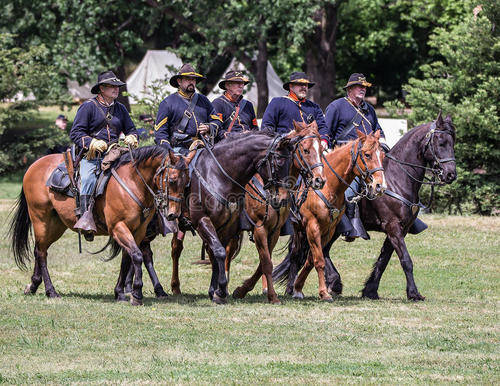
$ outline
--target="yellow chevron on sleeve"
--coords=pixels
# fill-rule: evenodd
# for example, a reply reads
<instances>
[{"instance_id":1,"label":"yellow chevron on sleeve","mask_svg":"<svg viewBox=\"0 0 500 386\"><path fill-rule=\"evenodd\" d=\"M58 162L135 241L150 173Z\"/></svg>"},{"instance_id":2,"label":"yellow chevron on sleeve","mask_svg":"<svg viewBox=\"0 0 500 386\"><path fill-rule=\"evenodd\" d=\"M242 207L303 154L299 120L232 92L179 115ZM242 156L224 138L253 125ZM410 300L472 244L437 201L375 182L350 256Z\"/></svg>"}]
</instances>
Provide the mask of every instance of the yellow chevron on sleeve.
<instances>
[{"instance_id":1,"label":"yellow chevron on sleeve","mask_svg":"<svg viewBox=\"0 0 500 386\"><path fill-rule=\"evenodd\" d=\"M210 118L218 120L221 122L222 122L222 120L221 116L213 114L212 115L211 113Z\"/></svg>"},{"instance_id":2,"label":"yellow chevron on sleeve","mask_svg":"<svg viewBox=\"0 0 500 386\"><path fill-rule=\"evenodd\" d=\"M156 126L155 124L155 131L156 131L160 128L167 122L168 118L169 117L165 117L164 119L160 121Z\"/></svg>"}]
</instances>

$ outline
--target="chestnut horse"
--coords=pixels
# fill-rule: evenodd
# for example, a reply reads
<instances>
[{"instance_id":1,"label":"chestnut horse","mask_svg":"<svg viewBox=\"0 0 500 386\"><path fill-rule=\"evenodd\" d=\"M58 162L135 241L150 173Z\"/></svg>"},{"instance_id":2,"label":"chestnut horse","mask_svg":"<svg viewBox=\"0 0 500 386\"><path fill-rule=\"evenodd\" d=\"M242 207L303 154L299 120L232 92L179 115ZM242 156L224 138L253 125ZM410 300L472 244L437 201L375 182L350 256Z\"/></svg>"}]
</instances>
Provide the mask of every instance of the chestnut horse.
<instances>
[{"instance_id":1,"label":"chestnut horse","mask_svg":"<svg viewBox=\"0 0 500 386\"><path fill-rule=\"evenodd\" d=\"M151 146L132 150L133 162L130 153L123 155L112 167L121 180L141 204L142 209L115 177L110 179L104 193L96 199L94 210L97 227L97 235L108 235L132 257L135 271L131 303L135 305L142 303L142 268L143 256L138 246L144 237L148 224L158 207L162 210L168 207L168 216L177 215L181 212L180 203L188 178L188 166L194 152L187 157L179 157L158 146ZM63 154L53 154L40 158L29 167L23 179L23 186L17 204L17 208L10 227L10 235L12 239L12 249L17 265L26 270L26 261L30 260L29 234L33 225L35 243L34 250L35 262L33 275L25 290L25 294L35 294L43 278L47 297L59 297L52 283L47 266L47 250L69 228L75 232L74 226L77 220L75 213L75 199L51 190L46 186L46 182L52 172L63 160ZM153 193L151 186L155 187L160 193Z\"/></svg>"},{"instance_id":2,"label":"chestnut horse","mask_svg":"<svg viewBox=\"0 0 500 386\"><path fill-rule=\"evenodd\" d=\"M287 220L290 213L290 200L286 198L289 194L288 190L282 189L285 205L272 206L259 200L255 200L251 195L245 196L245 206L246 214L253 227L253 237L259 256L259 264L255 273L233 292L233 298L243 298L248 292L252 290L260 276L268 285L267 295L269 303L280 304L272 283L272 252L280 236L280 230ZM309 124L293 122L295 131L305 136L294 151L294 161L291 165L290 171L291 185L295 185L300 173L305 183L301 185L306 191L310 186L314 189L321 189L325 182L325 175L323 165L321 161L321 143L316 122ZM243 234L241 231L239 237L232 239L227 248L226 270L229 276L230 261L238 255L241 245ZM255 184L251 182L247 186L247 190L256 190ZM262 185L262 178L256 174L257 183ZM300 194L307 194L303 190Z\"/></svg>"},{"instance_id":3,"label":"chestnut horse","mask_svg":"<svg viewBox=\"0 0 500 386\"><path fill-rule=\"evenodd\" d=\"M324 158L325 169L327 181L322 190L314 190L314 194L310 193L300 208L301 221L298 225L291 241L290 260L300 258L300 251L304 249L305 237L309 245L307 258L304 266L293 286L293 297L297 299L304 299L302 291L306 278L314 266L318 274L319 286L319 296L321 300L331 301L333 297L328 293L325 278L325 263L322 248L332 237L337 226L345 210L344 193L355 177L359 177L364 187L364 194L371 200L383 194L386 188L386 183L382 163L384 155L379 143L380 131L367 135L358 130L358 139L351 141L327 154ZM273 277L278 280L286 280L290 273L289 269L283 273L281 264L276 269ZM287 292L290 292L292 284L289 280Z\"/></svg>"}]
</instances>

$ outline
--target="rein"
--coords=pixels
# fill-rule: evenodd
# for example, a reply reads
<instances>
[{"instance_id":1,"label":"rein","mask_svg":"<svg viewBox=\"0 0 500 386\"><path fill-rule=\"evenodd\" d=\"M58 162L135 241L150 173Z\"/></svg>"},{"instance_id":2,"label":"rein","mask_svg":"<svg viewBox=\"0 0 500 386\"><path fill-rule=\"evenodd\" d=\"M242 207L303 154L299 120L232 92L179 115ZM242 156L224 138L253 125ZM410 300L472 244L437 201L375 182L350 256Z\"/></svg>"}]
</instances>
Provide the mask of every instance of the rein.
<instances>
[{"instance_id":1,"label":"rein","mask_svg":"<svg viewBox=\"0 0 500 386\"><path fill-rule=\"evenodd\" d=\"M416 182L433 186L437 185L442 187L445 183L436 179L442 174L443 170L441 164L449 162L454 162L456 161L454 157L439 159L435 153L434 146L434 136L436 132L441 133L452 134L445 130L437 130L435 120L431 125L429 131L426 135L427 140L425 144L424 154L427 148L430 148L433 159L433 164L439 167L429 167L415 164L397 159L389 153L386 154L386 157L394 161L406 175ZM414 167L429 171L433 174L433 178L429 178L424 175L424 179L420 180L410 174L402 165Z\"/></svg>"}]
</instances>

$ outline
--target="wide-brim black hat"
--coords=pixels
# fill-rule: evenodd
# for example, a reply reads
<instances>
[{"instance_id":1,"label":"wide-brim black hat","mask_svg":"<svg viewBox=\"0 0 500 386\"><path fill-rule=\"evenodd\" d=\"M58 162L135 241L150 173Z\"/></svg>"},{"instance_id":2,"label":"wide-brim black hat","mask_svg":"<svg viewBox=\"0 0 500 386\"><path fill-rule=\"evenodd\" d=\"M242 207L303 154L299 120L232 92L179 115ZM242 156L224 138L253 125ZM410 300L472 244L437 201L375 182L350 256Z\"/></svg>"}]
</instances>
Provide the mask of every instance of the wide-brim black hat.
<instances>
[{"instance_id":1,"label":"wide-brim black hat","mask_svg":"<svg viewBox=\"0 0 500 386\"><path fill-rule=\"evenodd\" d=\"M91 93L94 94L98 94L100 90L99 91L99 86L102 84L107 84L120 87L125 85L126 84L116 77L116 75L111 71L106 71L99 74L98 77L97 83L91 88Z\"/></svg>"},{"instance_id":2,"label":"wide-brim black hat","mask_svg":"<svg viewBox=\"0 0 500 386\"><path fill-rule=\"evenodd\" d=\"M226 85L225 87L226 82L242 82L246 85L250 82L248 78L244 76L243 72L231 70L226 73L224 79L220 81L218 85L221 89L226 90Z\"/></svg>"},{"instance_id":3,"label":"wide-brim black hat","mask_svg":"<svg viewBox=\"0 0 500 386\"><path fill-rule=\"evenodd\" d=\"M195 78L197 82L206 79L204 76L196 72L193 67L189 64L183 64L179 71L176 75L172 76L169 82L172 87L177 88L179 87L177 80L181 77L188 77Z\"/></svg>"},{"instance_id":4,"label":"wide-brim black hat","mask_svg":"<svg viewBox=\"0 0 500 386\"><path fill-rule=\"evenodd\" d=\"M290 80L287 82L283 84L283 88L288 91L289 91L289 86L291 83L302 84L307 84L308 88L312 88L315 84L315 83L310 81L307 76L304 72L293 72L290 76Z\"/></svg>"},{"instance_id":5,"label":"wide-brim black hat","mask_svg":"<svg viewBox=\"0 0 500 386\"><path fill-rule=\"evenodd\" d=\"M361 85L365 87L371 87L372 85L371 83L367 82L365 77L363 74L359 73L354 73L352 74L351 74L347 83L343 88L345 89L354 85Z\"/></svg>"}]
</instances>

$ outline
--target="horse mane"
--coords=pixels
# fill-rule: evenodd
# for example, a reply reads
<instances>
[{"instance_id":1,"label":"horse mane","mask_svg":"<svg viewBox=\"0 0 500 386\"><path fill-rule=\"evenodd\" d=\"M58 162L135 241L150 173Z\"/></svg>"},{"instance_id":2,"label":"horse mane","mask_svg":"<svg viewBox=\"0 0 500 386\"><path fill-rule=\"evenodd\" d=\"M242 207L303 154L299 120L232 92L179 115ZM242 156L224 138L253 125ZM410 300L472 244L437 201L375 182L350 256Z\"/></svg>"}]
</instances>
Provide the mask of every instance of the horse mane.
<instances>
[{"instance_id":1,"label":"horse mane","mask_svg":"<svg viewBox=\"0 0 500 386\"><path fill-rule=\"evenodd\" d=\"M260 135L272 138L276 136L276 133L272 132L271 130L265 129L263 130L247 130L239 132L230 133L226 138L219 142L220 144L234 142L239 140L242 138L248 138L248 135Z\"/></svg>"},{"instance_id":2,"label":"horse mane","mask_svg":"<svg viewBox=\"0 0 500 386\"><path fill-rule=\"evenodd\" d=\"M160 146L156 145L140 147L139 148L132 150L133 157L135 166L139 165L149 159L167 155L168 154L168 150ZM125 164L132 162L132 160L130 156L130 152L125 152L127 153L122 154L120 158L114 162L112 166L115 168L117 168Z\"/></svg>"}]
</instances>

